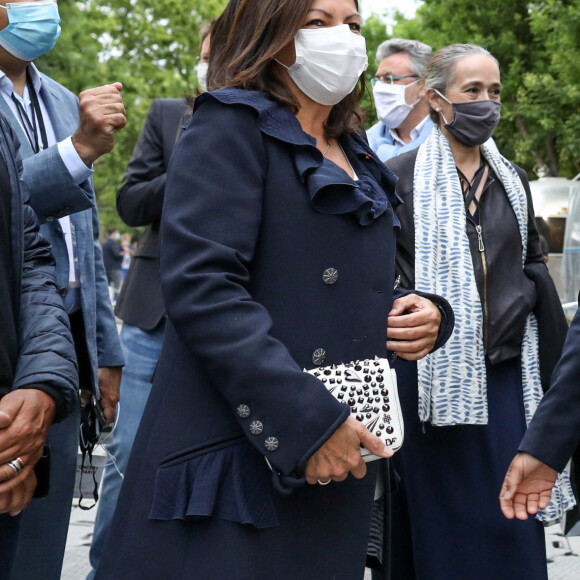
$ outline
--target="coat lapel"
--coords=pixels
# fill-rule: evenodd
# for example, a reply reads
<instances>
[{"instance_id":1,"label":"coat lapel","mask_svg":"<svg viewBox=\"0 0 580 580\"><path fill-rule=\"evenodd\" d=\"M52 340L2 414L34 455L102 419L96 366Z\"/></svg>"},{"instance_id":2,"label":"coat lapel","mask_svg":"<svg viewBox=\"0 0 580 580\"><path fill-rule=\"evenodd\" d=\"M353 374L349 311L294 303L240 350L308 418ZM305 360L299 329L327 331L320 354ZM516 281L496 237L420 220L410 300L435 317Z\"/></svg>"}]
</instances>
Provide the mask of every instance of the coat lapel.
<instances>
[{"instance_id":1,"label":"coat lapel","mask_svg":"<svg viewBox=\"0 0 580 580\"><path fill-rule=\"evenodd\" d=\"M6 118L13 130L16 134L20 142L21 147L19 152L24 159L34 154L32 147L31 147L27 137L18 120L15 116L4 98L0 95L0 111Z\"/></svg>"},{"instance_id":2,"label":"coat lapel","mask_svg":"<svg viewBox=\"0 0 580 580\"><path fill-rule=\"evenodd\" d=\"M42 80L40 95L48 113L58 143L71 135L72 128L76 129L78 122L76 118L72 116L68 108L63 106L61 98L57 91L48 85L47 77L39 72Z\"/></svg>"}]
</instances>

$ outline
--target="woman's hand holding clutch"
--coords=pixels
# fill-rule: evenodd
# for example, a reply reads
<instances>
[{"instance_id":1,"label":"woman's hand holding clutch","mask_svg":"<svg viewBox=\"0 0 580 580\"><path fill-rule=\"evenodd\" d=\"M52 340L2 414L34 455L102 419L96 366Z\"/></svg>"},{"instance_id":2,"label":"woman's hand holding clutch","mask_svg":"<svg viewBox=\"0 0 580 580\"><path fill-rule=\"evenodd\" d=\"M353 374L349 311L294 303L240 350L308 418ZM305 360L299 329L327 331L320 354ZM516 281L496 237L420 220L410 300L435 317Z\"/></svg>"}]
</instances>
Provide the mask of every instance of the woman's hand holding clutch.
<instances>
[{"instance_id":1,"label":"woman's hand holding clutch","mask_svg":"<svg viewBox=\"0 0 580 580\"><path fill-rule=\"evenodd\" d=\"M306 465L305 474L308 484L325 484L331 481L344 481L350 472L355 478L360 479L366 475L366 465L361 456L360 449L361 445L379 457L387 458L393 456L393 451L379 438L369 432L362 424L350 416L309 460Z\"/></svg>"}]
</instances>

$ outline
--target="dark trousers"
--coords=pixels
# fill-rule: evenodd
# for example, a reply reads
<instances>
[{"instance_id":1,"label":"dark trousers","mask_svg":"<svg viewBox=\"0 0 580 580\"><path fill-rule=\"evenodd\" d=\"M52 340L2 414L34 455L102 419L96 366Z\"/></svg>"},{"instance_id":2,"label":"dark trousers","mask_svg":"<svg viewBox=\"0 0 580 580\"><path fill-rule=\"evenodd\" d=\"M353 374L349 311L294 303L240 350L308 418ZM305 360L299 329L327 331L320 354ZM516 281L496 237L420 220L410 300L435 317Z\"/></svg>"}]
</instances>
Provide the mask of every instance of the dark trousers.
<instances>
[{"instance_id":1,"label":"dark trousers","mask_svg":"<svg viewBox=\"0 0 580 580\"><path fill-rule=\"evenodd\" d=\"M0 514L0 576L4 578L9 577L13 568L18 544L21 516L12 517L8 514Z\"/></svg>"}]
</instances>

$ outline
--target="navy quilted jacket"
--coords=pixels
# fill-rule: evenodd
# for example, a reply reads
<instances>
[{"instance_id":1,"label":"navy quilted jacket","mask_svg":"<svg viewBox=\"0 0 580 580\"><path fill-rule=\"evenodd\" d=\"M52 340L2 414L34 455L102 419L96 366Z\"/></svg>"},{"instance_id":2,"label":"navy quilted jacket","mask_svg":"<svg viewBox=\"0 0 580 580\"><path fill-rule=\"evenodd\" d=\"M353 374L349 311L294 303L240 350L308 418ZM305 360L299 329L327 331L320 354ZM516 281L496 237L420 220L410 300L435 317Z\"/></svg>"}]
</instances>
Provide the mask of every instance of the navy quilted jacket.
<instances>
[{"instance_id":1,"label":"navy quilted jacket","mask_svg":"<svg viewBox=\"0 0 580 580\"><path fill-rule=\"evenodd\" d=\"M11 207L12 245L16 303L19 323L17 331L19 344L19 353L14 374L13 389L24 388L37 388L46 392L55 399L56 405L55 421L60 421L71 413L77 403L77 386L78 382L74 347L70 332L68 319L55 283L54 260L48 242L40 236L37 216L28 204L28 195L25 186L19 177L22 167L18 152L19 144L5 118L0 115L0 152L6 164L10 176L12 199Z\"/></svg>"}]
</instances>

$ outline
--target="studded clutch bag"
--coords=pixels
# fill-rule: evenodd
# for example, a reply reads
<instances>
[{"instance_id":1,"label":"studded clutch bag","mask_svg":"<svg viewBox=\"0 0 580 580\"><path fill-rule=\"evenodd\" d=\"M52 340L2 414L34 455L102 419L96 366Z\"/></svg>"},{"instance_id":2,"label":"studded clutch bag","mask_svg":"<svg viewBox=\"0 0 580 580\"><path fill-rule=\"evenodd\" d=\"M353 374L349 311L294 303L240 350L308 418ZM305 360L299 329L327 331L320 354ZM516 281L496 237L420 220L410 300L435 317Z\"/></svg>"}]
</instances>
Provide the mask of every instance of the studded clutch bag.
<instances>
[{"instance_id":1,"label":"studded clutch bag","mask_svg":"<svg viewBox=\"0 0 580 580\"><path fill-rule=\"evenodd\" d=\"M315 368L305 371L322 381L329 392L340 402L350 406L352 416L365 425L369 431L380 438L395 451L402 446L404 435L404 427L397 387L396 374L386 358L376 358L335 365ZM379 458L361 447L361 454L366 463Z\"/></svg>"}]
</instances>

